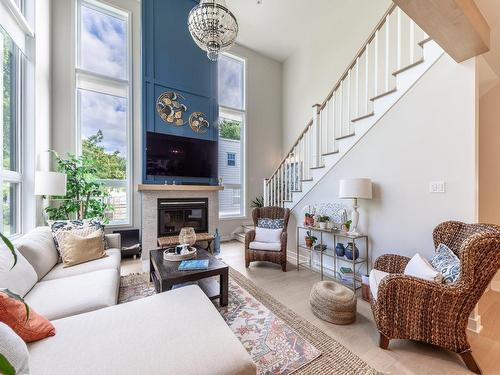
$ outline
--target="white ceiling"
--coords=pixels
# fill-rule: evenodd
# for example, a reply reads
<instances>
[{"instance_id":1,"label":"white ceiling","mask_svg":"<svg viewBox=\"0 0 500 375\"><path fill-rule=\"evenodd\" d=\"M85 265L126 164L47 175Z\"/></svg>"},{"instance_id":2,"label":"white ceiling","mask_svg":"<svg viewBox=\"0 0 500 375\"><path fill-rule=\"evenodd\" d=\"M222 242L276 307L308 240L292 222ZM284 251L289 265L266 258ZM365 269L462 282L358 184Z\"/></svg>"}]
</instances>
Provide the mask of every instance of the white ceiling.
<instances>
[{"instance_id":1,"label":"white ceiling","mask_svg":"<svg viewBox=\"0 0 500 375\"><path fill-rule=\"evenodd\" d=\"M262 0L262 4L257 4L257 0L226 0L227 6L235 15L239 24L239 32L237 43L247 47L279 61L283 61L290 56L299 45L313 41L316 35L322 32L332 33L341 37L344 31L339 25L336 29L336 23L342 24L341 20L352 19L355 28L357 10L362 7L365 1L376 1L374 0ZM381 2L387 2L388 8L390 0L375 0Z\"/></svg>"},{"instance_id":2,"label":"white ceiling","mask_svg":"<svg viewBox=\"0 0 500 375\"><path fill-rule=\"evenodd\" d=\"M480 77L480 81L484 79L490 81L494 77L490 76L493 71L497 78L500 77L500 0L475 0L476 4L490 26L490 51L482 55L485 61L491 69L491 72L486 69L480 69L480 76L485 72L485 77ZM480 61L479 66L485 68ZM491 83L487 85L491 87Z\"/></svg>"}]
</instances>

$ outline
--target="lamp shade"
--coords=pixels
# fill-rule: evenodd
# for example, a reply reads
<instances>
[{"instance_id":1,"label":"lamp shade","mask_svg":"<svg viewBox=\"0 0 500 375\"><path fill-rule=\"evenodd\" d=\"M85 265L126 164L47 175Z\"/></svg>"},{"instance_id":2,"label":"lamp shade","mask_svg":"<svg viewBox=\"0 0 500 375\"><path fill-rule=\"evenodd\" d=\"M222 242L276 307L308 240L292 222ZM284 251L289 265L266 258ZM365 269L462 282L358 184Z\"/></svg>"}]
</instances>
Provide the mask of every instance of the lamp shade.
<instances>
[{"instance_id":1,"label":"lamp shade","mask_svg":"<svg viewBox=\"0 0 500 375\"><path fill-rule=\"evenodd\" d=\"M66 181L67 177L66 174L56 172L44 171L35 171L35 184L34 189L35 195L56 196L62 196L66 195Z\"/></svg>"},{"instance_id":2,"label":"lamp shade","mask_svg":"<svg viewBox=\"0 0 500 375\"><path fill-rule=\"evenodd\" d=\"M372 184L371 179L367 178L354 178L350 179L346 179L340 180L339 193L339 198L354 199L372 199Z\"/></svg>"}]
</instances>

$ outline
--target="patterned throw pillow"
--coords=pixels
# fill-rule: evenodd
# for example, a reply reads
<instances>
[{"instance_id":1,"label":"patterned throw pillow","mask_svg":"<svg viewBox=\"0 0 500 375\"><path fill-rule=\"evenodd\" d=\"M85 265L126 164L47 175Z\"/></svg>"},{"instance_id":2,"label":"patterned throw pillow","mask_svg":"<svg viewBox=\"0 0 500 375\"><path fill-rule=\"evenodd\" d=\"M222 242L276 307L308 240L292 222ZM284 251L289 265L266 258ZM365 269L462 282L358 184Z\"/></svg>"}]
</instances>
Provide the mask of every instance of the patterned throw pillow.
<instances>
[{"instance_id":1,"label":"patterned throw pillow","mask_svg":"<svg viewBox=\"0 0 500 375\"><path fill-rule=\"evenodd\" d=\"M104 231L104 226L100 221L93 219L88 219L84 220L71 220L49 221L48 224L51 228L52 234L55 244L57 250L61 253L60 247L60 243L59 236L61 232L66 231L72 231L77 230L79 231L78 235L85 236L99 229Z\"/></svg>"},{"instance_id":2,"label":"patterned throw pillow","mask_svg":"<svg viewBox=\"0 0 500 375\"><path fill-rule=\"evenodd\" d=\"M461 268L459 259L453 252L453 251L443 244L439 244L436 250L436 254L431 261L431 265L437 270L443 274L443 279L446 284L453 283L457 281L459 277Z\"/></svg>"},{"instance_id":3,"label":"patterned throw pillow","mask_svg":"<svg viewBox=\"0 0 500 375\"><path fill-rule=\"evenodd\" d=\"M280 229L284 228L284 219L276 219L264 218L260 218L259 217L257 226L261 228L272 229Z\"/></svg>"}]
</instances>

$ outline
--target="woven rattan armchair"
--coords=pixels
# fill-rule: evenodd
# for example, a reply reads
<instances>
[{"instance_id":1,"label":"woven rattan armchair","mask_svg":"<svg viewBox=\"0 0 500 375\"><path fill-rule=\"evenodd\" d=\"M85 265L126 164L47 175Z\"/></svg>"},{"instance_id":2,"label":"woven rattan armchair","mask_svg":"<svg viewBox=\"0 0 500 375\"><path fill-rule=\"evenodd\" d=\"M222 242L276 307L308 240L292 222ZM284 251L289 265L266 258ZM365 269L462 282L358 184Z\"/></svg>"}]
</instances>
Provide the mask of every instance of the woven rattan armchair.
<instances>
[{"instance_id":1,"label":"woven rattan armchair","mask_svg":"<svg viewBox=\"0 0 500 375\"><path fill-rule=\"evenodd\" d=\"M251 230L245 234L245 264L248 269L250 262L257 261L267 261L281 265L283 272L286 272L287 254L287 227L291 210L280 207L272 207L255 208L252 212L252 216L255 227L257 225L259 218L284 219L284 227L281 236L281 251L267 251L251 249L249 248L249 244L255 240L255 230Z\"/></svg>"},{"instance_id":2,"label":"woven rattan armchair","mask_svg":"<svg viewBox=\"0 0 500 375\"><path fill-rule=\"evenodd\" d=\"M466 336L466 332L469 316L495 274L500 267L500 227L495 225L479 224L467 224L455 221L440 223L433 231L433 239L436 247L441 243L446 245L459 257L461 264L461 272L458 280L452 284L440 284L413 277L403 275L404 269L410 258L397 255L383 255L376 260L374 268L391 274L383 279L380 283L376 300L372 299L372 308L376 324L380 334L380 347L387 350L390 339L411 339L436 345L460 354L467 367L473 372L481 374L480 370L472 355L471 348Z\"/></svg>"}]
</instances>

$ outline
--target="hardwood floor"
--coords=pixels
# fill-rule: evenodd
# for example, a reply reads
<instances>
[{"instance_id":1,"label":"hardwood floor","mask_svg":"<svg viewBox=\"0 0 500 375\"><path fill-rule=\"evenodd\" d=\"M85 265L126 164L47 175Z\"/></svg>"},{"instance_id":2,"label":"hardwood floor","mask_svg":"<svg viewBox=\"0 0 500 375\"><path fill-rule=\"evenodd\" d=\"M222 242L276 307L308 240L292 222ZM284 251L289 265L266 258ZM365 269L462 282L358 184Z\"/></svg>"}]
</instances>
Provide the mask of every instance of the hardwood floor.
<instances>
[{"instance_id":1,"label":"hardwood floor","mask_svg":"<svg viewBox=\"0 0 500 375\"><path fill-rule=\"evenodd\" d=\"M358 313L356 322L346 326L338 326L320 320L312 314L309 304L309 293L313 284L320 279L319 274L305 269L296 272L295 265L288 263L288 272L282 272L280 266L262 262L255 262L246 270L244 263L244 249L241 243L233 241L221 245L221 256L226 263L246 276L281 302L337 340L377 370L389 374L470 374L463 364L459 356L455 354L430 345L404 340L391 340L388 351L378 348L379 336L373 321L370 304L358 298ZM500 312L500 293L489 291L480 302L480 311L484 328L479 335L473 333L469 334L474 356L485 374L500 374ZM142 272L142 263L138 260L123 260L122 265L122 274L133 272Z\"/></svg>"}]
</instances>

